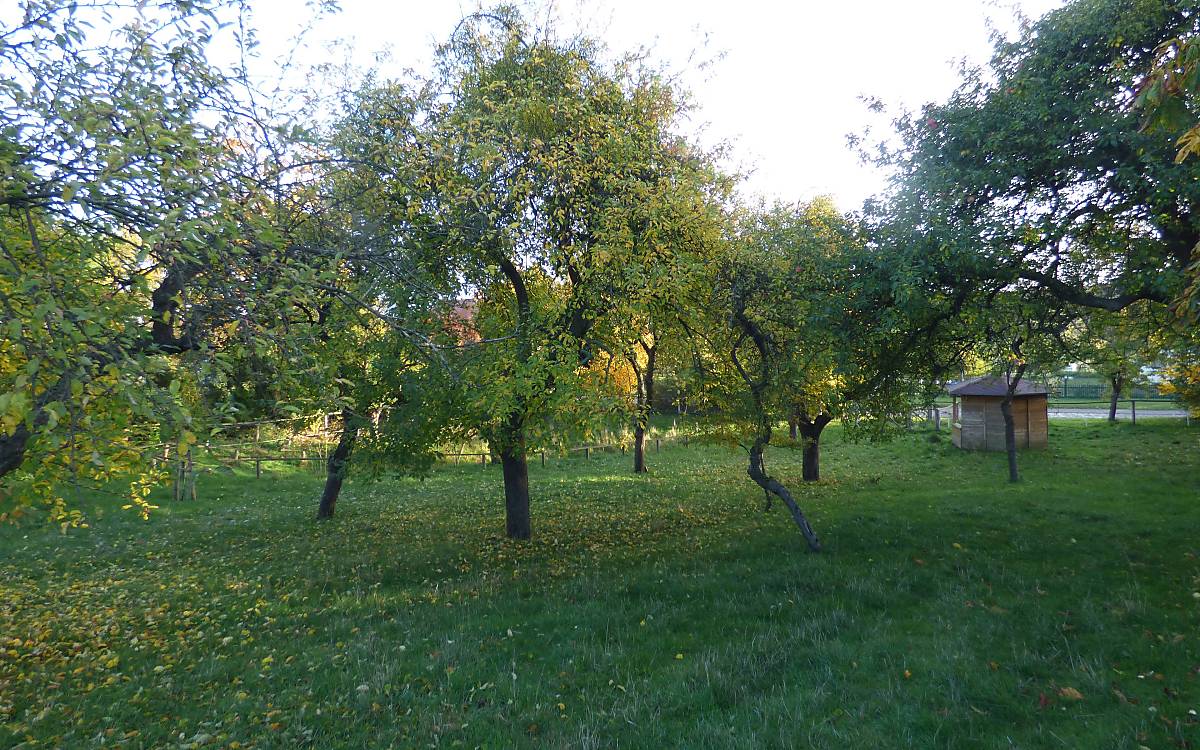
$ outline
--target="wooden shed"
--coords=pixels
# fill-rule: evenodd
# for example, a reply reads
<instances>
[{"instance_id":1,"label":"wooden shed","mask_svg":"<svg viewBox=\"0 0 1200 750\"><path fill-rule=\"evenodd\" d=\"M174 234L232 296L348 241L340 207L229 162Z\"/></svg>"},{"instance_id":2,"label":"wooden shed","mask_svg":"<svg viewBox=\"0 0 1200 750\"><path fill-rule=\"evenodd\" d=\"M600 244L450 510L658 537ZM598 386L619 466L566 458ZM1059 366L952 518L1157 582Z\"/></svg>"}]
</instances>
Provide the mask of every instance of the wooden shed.
<instances>
[{"instance_id":1,"label":"wooden shed","mask_svg":"<svg viewBox=\"0 0 1200 750\"><path fill-rule=\"evenodd\" d=\"M948 390L953 399L952 436L954 445L965 450L1005 451L1005 430L1001 404L1009 385L1004 377L982 376L951 384ZM1047 424L1047 389L1038 384L1021 381L1014 395L1012 407L1017 448L1044 448L1048 445Z\"/></svg>"}]
</instances>

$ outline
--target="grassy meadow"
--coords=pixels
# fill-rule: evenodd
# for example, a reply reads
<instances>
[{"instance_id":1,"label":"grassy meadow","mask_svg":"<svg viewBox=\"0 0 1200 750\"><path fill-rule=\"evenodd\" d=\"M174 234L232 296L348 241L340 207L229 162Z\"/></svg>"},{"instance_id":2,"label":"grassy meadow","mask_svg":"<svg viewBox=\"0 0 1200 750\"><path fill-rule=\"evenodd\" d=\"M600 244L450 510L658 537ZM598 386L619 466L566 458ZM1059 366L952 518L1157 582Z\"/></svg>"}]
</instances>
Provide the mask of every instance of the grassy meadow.
<instances>
[{"instance_id":1,"label":"grassy meadow","mask_svg":"<svg viewBox=\"0 0 1200 750\"><path fill-rule=\"evenodd\" d=\"M966 454L920 430L885 445L849 444L834 425L823 446L823 481L801 487L799 453L773 448L767 466L793 487L828 551L811 555L780 504L763 513L763 496L746 477L743 454L719 446L675 446L650 455L651 475L634 476L620 453L531 465L535 540L526 544L504 541L499 468L477 464L441 467L428 479L350 480L333 522L313 522L321 477L297 472L268 477L205 475L196 502L167 503L144 523L110 499L90 501L91 527L66 533L33 525L0 528L0 748L761 748L1200 748L1200 427L1147 419L1136 425L1052 421L1050 450L1022 455L1023 482L1007 485L1003 454Z\"/></svg>"}]
</instances>

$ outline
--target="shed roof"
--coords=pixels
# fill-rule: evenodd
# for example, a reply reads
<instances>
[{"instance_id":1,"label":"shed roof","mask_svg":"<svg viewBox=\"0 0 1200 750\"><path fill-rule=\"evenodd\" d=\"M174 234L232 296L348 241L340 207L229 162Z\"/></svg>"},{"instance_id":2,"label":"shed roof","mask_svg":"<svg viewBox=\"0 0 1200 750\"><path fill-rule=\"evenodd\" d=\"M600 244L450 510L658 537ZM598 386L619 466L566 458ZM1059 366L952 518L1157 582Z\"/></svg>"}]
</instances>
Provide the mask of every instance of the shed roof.
<instances>
[{"instance_id":1,"label":"shed roof","mask_svg":"<svg viewBox=\"0 0 1200 750\"><path fill-rule=\"evenodd\" d=\"M950 384L947 391L953 396L979 396L1002 397L1007 393L1008 383L1006 378L998 376L981 376ZM1042 384L1021 380L1018 385L1014 395L1021 396L1048 395L1048 391Z\"/></svg>"}]
</instances>

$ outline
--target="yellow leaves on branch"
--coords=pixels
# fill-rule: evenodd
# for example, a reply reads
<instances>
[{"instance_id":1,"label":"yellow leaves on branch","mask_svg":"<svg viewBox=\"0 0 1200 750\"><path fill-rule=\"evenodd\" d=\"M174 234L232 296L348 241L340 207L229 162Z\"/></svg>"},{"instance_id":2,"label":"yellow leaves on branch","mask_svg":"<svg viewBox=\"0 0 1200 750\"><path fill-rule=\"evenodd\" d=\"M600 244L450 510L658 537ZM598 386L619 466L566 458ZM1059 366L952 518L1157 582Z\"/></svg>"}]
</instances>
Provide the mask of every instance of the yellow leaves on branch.
<instances>
[{"instance_id":1,"label":"yellow leaves on branch","mask_svg":"<svg viewBox=\"0 0 1200 750\"><path fill-rule=\"evenodd\" d=\"M1182 163L1188 156L1200 154L1200 125L1197 125L1186 132L1177 140L1176 145L1179 149L1175 158L1175 163Z\"/></svg>"}]
</instances>

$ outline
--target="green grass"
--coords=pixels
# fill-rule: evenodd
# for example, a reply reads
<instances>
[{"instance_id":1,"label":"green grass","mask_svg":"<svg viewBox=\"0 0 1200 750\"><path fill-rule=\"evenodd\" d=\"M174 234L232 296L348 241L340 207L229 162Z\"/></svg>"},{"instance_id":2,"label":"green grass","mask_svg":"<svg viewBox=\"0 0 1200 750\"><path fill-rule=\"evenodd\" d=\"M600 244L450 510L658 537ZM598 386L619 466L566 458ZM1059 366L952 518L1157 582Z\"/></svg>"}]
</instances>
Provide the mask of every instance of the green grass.
<instances>
[{"instance_id":1,"label":"green grass","mask_svg":"<svg viewBox=\"0 0 1200 750\"><path fill-rule=\"evenodd\" d=\"M791 483L828 549L811 555L779 504L766 514L738 454L718 447L675 447L650 456L653 475L633 477L619 453L533 465L535 541L521 545L503 541L499 470L476 465L440 468L427 480L350 481L333 523L311 521L320 477L298 473L271 478L204 476L200 501L163 508L147 523L97 499L91 528L67 533L32 527L0 529L0 747L126 748L663 747L1167 748L1200 746L1200 616L1200 428L1149 420L1137 426L1052 422L1050 450L1022 455L1024 481L1007 485L1002 455L964 453L919 431L884 446L850 444L833 428L823 450L825 481L801 487L797 454L774 449L768 467Z\"/></svg>"}]
</instances>

